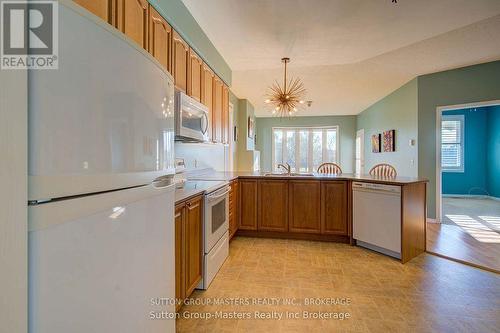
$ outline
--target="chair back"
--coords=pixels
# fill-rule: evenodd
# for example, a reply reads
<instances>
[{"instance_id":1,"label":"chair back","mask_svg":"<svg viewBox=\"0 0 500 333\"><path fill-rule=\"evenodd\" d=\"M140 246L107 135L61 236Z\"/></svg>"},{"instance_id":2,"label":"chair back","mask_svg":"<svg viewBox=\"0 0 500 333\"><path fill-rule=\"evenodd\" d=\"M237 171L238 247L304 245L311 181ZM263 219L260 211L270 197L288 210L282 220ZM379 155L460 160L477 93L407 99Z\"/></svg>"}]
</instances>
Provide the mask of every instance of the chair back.
<instances>
[{"instance_id":1,"label":"chair back","mask_svg":"<svg viewBox=\"0 0 500 333\"><path fill-rule=\"evenodd\" d=\"M338 175L342 173L340 166L334 163L328 162L324 163L322 163L318 168L317 172L321 174L329 174Z\"/></svg>"},{"instance_id":2,"label":"chair back","mask_svg":"<svg viewBox=\"0 0 500 333\"><path fill-rule=\"evenodd\" d=\"M368 173L372 176L382 177L393 178L397 176L397 174L396 169L392 166L388 164L382 163L383 164L378 164L373 167Z\"/></svg>"}]
</instances>

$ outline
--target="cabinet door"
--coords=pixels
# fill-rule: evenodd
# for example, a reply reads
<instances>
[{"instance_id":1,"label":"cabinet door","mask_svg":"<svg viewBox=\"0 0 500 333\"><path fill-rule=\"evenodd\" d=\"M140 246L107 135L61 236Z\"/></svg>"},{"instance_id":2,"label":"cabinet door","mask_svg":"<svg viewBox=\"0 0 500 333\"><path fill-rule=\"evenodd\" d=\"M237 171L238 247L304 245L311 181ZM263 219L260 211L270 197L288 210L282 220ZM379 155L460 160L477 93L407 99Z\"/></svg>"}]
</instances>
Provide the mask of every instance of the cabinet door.
<instances>
[{"instance_id":1,"label":"cabinet door","mask_svg":"<svg viewBox=\"0 0 500 333\"><path fill-rule=\"evenodd\" d=\"M112 14L116 8L116 0L75 0L75 2L100 18L109 23L115 25L114 19L115 19L114 15Z\"/></svg>"},{"instance_id":2,"label":"cabinet door","mask_svg":"<svg viewBox=\"0 0 500 333\"><path fill-rule=\"evenodd\" d=\"M225 85L223 85L222 98L222 142L226 144L230 143L229 142L229 126L230 128L229 119L229 88Z\"/></svg>"},{"instance_id":3,"label":"cabinet door","mask_svg":"<svg viewBox=\"0 0 500 333\"><path fill-rule=\"evenodd\" d=\"M173 62L173 75L176 88L183 91L187 94L188 77L187 79L188 71L189 47L187 43L182 39L178 33L174 29L173 34L172 42Z\"/></svg>"},{"instance_id":4,"label":"cabinet door","mask_svg":"<svg viewBox=\"0 0 500 333\"><path fill-rule=\"evenodd\" d=\"M320 233L320 182L312 180L291 180L289 186L290 203L289 207L290 217L289 230L290 232L311 233Z\"/></svg>"},{"instance_id":5,"label":"cabinet door","mask_svg":"<svg viewBox=\"0 0 500 333\"><path fill-rule=\"evenodd\" d=\"M236 232L238 228L238 202L237 197L238 199L238 182L236 181L232 181L230 185L229 200L229 229L230 237L232 237Z\"/></svg>"},{"instance_id":6,"label":"cabinet door","mask_svg":"<svg viewBox=\"0 0 500 333\"><path fill-rule=\"evenodd\" d=\"M202 227L202 201L202 197L196 197L186 203L186 208L185 231L184 235L185 243L185 286L186 296L189 296L202 279L202 234L203 236Z\"/></svg>"},{"instance_id":7,"label":"cabinet door","mask_svg":"<svg viewBox=\"0 0 500 333\"><path fill-rule=\"evenodd\" d=\"M208 132L211 139L213 135L212 127L213 109L213 91L214 79L215 75L214 74L207 64L203 63L202 84L201 97L201 101L204 105L208 107L209 111L208 120L209 118L209 123Z\"/></svg>"},{"instance_id":8,"label":"cabinet door","mask_svg":"<svg viewBox=\"0 0 500 333\"><path fill-rule=\"evenodd\" d=\"M172 28L154 8L150 6L149 13L149 51L163 66L167 71L172 72L171 65L171 58Z\"/></svg>"},{"instance_id":9,"label":"cabinet door","mask_svg":"<svg viewBox=\"0 0 500 333\"><path fill-rule=\"evenodd\" d=\"M259 205L258 230L267 231L288 231L288 180L260 180L258 189L259 197Z\"/></svg>"},{"instance_id":10,"label":"cabinet door","mask_svg":"<svg viewBox=\"0 0 500 333\"><path fill-rule=\"evenodd\" d=\"M240 219L239 228L243 230L257 230L257 180L240 179L239 182L239 213Z\"/></svg>"},{"instance_id":11,"label":"cabinet door","mask_svg":"<svg viewBox=\"0 0 500 333\"><path fill-rule=\"evenodd\" d=\"M145 49L148 50L148 11L149 5L147 0L118 0L118 16L117 20L118 24L117 27L126 35Z\"/></svg>"},{"instance_id":12,"label":"cabinet door","mask_svg":"<svg viewBox=\"0 0 500 333\"><path fill-rule=\"evenodd\" d=\"M184 273L184 245L183 236L184 232L185 206L184 204L180 204L175 206L175 273L175 296L177 300L182 300L186 297L185 292L185 288L184 284L185 280ZM179 304L176 305L176 311L182 306Z\"/></svg>"},{"instance_id":13,"label":"cabinet door","mask_svg":"<svg viewBox=\"0 0 500 333\"><path fill-rule=\"evenodd\" d=\"M343 181L323 181L321 184L321 232L325 234L348 235L348 221L347 214L348 210L347 197L347 182Z\"/></svg>"},{"instance_id":14,"label":"cabinet door","mask_svg":"<svg viewBox=\"0 0 500 333\"><path fill-rule=\"evenodd\" d=\"M221 143L222 141L222 112L223 104L222 106L223 100L223 84L221 80L216 76L214 78L213 106L212 125L213 137L213 141Z\"/></svg>"},{"instance_id":15,"label":"cabinet door","mask_svg":"<svg viewBox=\"0 0 500 333\"><path fill-rule=\"evenodd\" d=\"M202 82L203 62L199 56L191 49L189 51L188 78L188 95L201 102L201 90Z\"/></svg>"}]
</instances>

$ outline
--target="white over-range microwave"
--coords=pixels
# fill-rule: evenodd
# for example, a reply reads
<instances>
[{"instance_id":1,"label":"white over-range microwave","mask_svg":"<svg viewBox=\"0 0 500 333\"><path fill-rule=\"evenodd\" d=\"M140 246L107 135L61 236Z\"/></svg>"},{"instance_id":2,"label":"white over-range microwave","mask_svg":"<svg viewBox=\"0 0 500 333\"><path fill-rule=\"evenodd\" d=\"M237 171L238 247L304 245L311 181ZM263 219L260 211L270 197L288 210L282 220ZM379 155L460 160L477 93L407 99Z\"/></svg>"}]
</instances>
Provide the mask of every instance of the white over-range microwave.
<instances>
[{"instance_id":1,"label":"white over-range microwave","mask_svg":"<svg viewBox=\"0 0 500 333\"><path fill-rule=\"evenodd\" d=\"M203 104L190 97L181 91L176 91L175 96L175 132L176 140L204 142L209 141L209 135L208 131L209 127L209 116L208 118L209 109Z\"/></svg>"}]
</instances>

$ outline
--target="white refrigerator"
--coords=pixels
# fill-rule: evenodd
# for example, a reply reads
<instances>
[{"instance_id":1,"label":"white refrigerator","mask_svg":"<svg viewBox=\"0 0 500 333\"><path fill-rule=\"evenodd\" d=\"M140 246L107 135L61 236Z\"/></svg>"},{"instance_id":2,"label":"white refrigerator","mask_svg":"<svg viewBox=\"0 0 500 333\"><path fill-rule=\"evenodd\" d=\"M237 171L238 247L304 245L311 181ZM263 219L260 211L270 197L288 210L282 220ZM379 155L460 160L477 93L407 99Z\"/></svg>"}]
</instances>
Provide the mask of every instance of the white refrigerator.
<instances>
[{"instance_id":1,"label":"white refrigerator","mask_svg":"<svg viewBox=\"0 0 500 333\"><path fill-rule=\"evenodd\" d=\"M171 182L174 172L173 80L150 55L124 37L121 33L71 2L61 1L59 7L59 70L33 70L28 73L29 132L29 332L51 333L126 332L175 332L175 319L168 319L174 311L175 282L174 231L174 187Z\"/></svg>"}]
</instances>

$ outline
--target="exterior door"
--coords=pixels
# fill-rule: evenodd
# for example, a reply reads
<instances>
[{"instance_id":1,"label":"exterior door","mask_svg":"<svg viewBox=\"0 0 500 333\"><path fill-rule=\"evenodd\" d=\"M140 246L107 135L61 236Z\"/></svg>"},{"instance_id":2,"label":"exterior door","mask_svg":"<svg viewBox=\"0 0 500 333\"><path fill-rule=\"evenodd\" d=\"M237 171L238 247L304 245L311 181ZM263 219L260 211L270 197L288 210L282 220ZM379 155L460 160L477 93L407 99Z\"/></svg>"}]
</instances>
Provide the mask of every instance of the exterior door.
<instances>
[{"instance_id":1,"label":"exterior door","mask_svg":"<svg viewBox=\"0 0 500 333\"><path fill-rule=\"evenodd\" d=\"M356 141L355 160L355 173L358 174L363 174L364 172L364 129L361 129L357 131L356 136Z\"/></svg>"}]
</instances>

